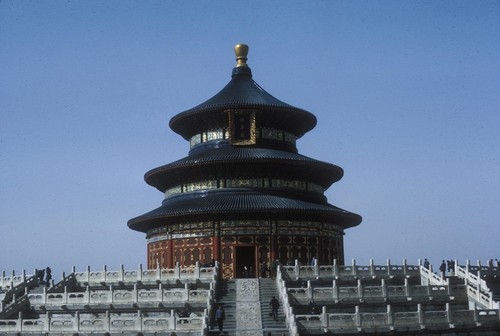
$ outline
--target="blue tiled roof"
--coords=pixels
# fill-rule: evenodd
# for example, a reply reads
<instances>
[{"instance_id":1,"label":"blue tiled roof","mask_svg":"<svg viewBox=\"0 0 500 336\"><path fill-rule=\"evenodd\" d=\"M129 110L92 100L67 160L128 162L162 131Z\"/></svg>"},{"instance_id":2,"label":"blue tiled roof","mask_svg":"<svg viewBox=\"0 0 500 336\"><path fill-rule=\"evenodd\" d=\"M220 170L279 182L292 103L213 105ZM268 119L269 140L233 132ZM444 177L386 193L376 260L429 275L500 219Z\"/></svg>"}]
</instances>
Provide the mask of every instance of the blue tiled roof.
<instances>
[{"instance_id":1,"label":"blue tiled roof","mask_svg":"<svg viewBox=\"0 0 500 336\"><path fill-rule=\"evenodd\" d=\"M267 92L252 79L250 68L235 68L233 71L233 76L231 80L221 91L211 98L195 107L174 116L170 121L170 127L176 132L182 135L187 139L208 125L223 127L225 122L226 117L222 112L228 109L254 109L261 110L262 114L259 118L260 122L286 130L290 131L299 137L316 126L316 117L309 112L280 101Z\"/></svg>"},{"instance_id":2,"label":"blue tiled roof","mask_svg":"<svg viewBox=\"0 0 500 336\"><path fill-rule=\"evenodd\" d=\"M144 232L159 225L165 225L170 220L180 221L186 217L193 217L207 218L211 215L222 216L228 215L235 220L239 216L262 217L262 215L270 217L274 214L279 214L280 218L288 216L295 218L299 215L306 215L309 220L322 219L340 225L345 228L357 225L362 221L360 216L329 204L319 204L275 195L265 194L246 189L232 190L223 190L186 193L179 196L166 199L160 207L145 214L134 218L128 222L128 226L135 230Z\"/></svg>"},{"instance_id":3,"label":"blue tiled roof","mask_svg":"<svg viewBox=\"0 0 500 336\"><path fill-rule=\"evenodd\" d=\"M240 165L257 165L261 163L265 163L280 164L289 166L294 169L302 170L304 176L310 175L311 181L319 184L326 188L343 177L343 169L332 164L307 157L296 153L264 148L256 148L225 146L225 147L209 149L195 153L184 158L163 166L153 169L145 174L145 179L147 183L154 186L163 191L173 183L173 179L183 175L180 168L191 167L203 167L209 174L208 166L212 166L228 163L234 163ZM177 177L171 173L176 170ZM185 174L191 173L184 169Z\"/></svg>"}]
</instances>

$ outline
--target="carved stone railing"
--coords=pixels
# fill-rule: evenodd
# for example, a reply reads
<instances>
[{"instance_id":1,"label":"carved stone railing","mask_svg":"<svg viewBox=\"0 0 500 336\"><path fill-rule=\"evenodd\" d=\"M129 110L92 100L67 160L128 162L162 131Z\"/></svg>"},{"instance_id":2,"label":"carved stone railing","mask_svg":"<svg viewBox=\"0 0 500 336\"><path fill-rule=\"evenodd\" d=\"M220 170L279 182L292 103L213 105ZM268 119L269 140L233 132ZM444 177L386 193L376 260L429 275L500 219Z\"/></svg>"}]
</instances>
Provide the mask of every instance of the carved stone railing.
<instances>
[{"instance_id":1,"label":"carved stone railing","mask_svg":"<svg viewBox=\"0 0 500 336\"><path fill-rule=\"evenodd\" d=\"M500 303L493 298L493 293L488 286L487 282L481 277L484 275L500 276L500 272L498 267L486 266L482 266L478 261L478 266L472 266L468 260L466 265L462 267L456 261L455 271L457 276L465 280L468 286L467 291L468 294L471 299L482 307L492 309L500 309Z\"/></svg>"},{"instance_id":2,"label":"carved stone railing","mask_svg":"<svg viewBox=\"0 0 500 336\"><path fill-rule=\"evenodd\" d=\"M448 284L448 280L442 275L440 276L432 272L432 267L428 269L422 266L420 266L420 270L421 282L422 284L426 284L429 283L433 285L446 285Z\"/></svg>"},{"instance_id":3,"label":"carved stone railing","mask_svg":"<svg viewBox=\"0 0 500 336\"><path fill-rule=\"evenodd\" d=\"M281 271L282 267L277 267L276 283L279 297L282 304L282 309L285 316L285 319L287 326L288 331L290 336L295 336L299 335L298 329L293 311L289 301L289 298L283 275Z\"/></svg>"},{"instance_id":4,"label":"carved stone railing","mask_svg":"<svg viewBox=\"0 0 500 336\"><path fill-rule=\"evenodd\" d=\"M403 260L403 265L392 265L389 259L386 265L375 265L371 259L370 264L366 266L357 265L355 260L353 260L351 265L338 265L335 259L333 265L318 265L318 264L302 266L295 260L295 266L282 266L282 272L285 277L299 279L310 279L327 278L336 279L344 277L353 278L374 278L378 277L385 278L390 278L398 276L407 277L420 275L419 265L407 265L406 260Z\"/></svg>"},{"instance_id":5,"label":"carved stone railing","mask_svg":"<svg viewBox=\"0 0 500 336\"><path fill-rule=\"evenodd\" d=\"M389 304L387 307L387 312L383 313L360 312L359 306L355 306L355 313L327 313L324 306L321 314L296 315L296 319L298 324L307 329L323 329L324 332L333 332L344 329L350 329L356 331L362 331L366 329L377 328L379 331L384 328L389 331L396 330L408 330L408 328L419 329L434 328L441 326L444 328L453 328L456 326L473 328L478 326L485 325L500 326L499 310L451 310L449 304L446 305L446 309L441 311L426 311L422 310L422 306L418 303L417 311L409 312L394 312Z\"/></svg>"},{"instance_id":6,"label":"carved stone railing","mask_svg":"<svg viewBox=\"0 0 500 336\"><path fill-rule=\"evenodd\" d=\"M381 279L381 285L364 285L361 280L357 280L357 286L337 286L337 280L332 281L332 287L315 287L311 286L311 281L307 281L307 287L293 288L286 288L290 297L298 301L299 303L306 304L311 301L319 301L332 300L332 302L338 302L342 300L352 300L361 301L367 299L404 299L407 301L414 300L436 299L440 298L449 301L459 298L467 299L466 285L409 285L408 279L404 279L404 285L387 285L385 279Z\"/></svg>"},{"instance_id":7,"label":"carved stone railing","mask_svg":"<svg viewBox=\"0 0 500 336\"><path fill-rule=\"evenodd\" d=\"M35 287L38 283L37 277L31 276L27 276L23 273L22 281L11 281L11 285L7 286L9 288L4 294L2 299L2 303L4 307L13 300L15 296L19 297L23 295L31 288Z\"/></svg>"},{"instance_id":8,"label":"carved stone railing","mask_svg":"<svg viewBox=\"0 0 500 336\"><path fill-rule=\"evenodd\" d=\"M77 281L81 283L107 283L130 282L135 282L139 281L144 282L151 282L171 280L200 280L207 279L215 282L217 275L216 267L200 267L197 262L196 265L191 267L182 268L178 266L174 268L143 269L141 264L137 270L125 270L122 265L118 271L109 271L105 265L102 271L92 271L89 266L85 272L77 272L73 267L73 272Z\"/></svg>"},{"instance_id":9,"label":"carved stone railing","mask_svg":"<svg viewBox=\"0 0 500 336\"><path fill-rule=\"evenodd\" d=\"M8 290L26 281L27 278L30 278L34 276L32 275L26 275L26 271L23 271L21 275L16 275L14 270L10 275L7 275L5 271L3 271L0 277L0 289L4 290Z\"/></svg>"},{"instance_id":10,"label":"carved stone railing","mask_svg":"<svg viewBox=\"0 0 500 336\"><path fill-rule=\"evenodd\" d=\"M78 312L73 316L69 314L65 316L59 313L57 316L44 315L37 319L23 319L21 313L17 319L7 320L0 320L0 334L8 332L58 332L62 333L77 332L89 332L97 330L105 332L157 332L161 331L162 333L179 331L193 332L204 334L203 330L207 330L207 325L206 310L200 317L193 314L189 317L182 318L176 317L173 310L169 313L164 313L158 316L150 317L144 317L140 310L135 314L122 314L120 315L110 314L108 310L103 316L88 316L82 317Z\"/></svg>"},{"instance_id":11,"label":"carved stone railing","mask_svg":"<svg viewBox=\"0 0 500 336\"><path fill-rule=\"evenodd\" d=\"M92 290L89 286L85 292L67 292L65 288L63 293L47 293L44 291L40 293L27 294L31 305L66 305L99 304L104 303L108 304L117 303L161 303L166 302L170 303L187 302L197 302L209 304L213 294L213 289L208 289L190 290L186 283L185 288L167 289L162 288L161 282L156 289L138 289L137 284L134 285L134 289L116 289L111 285L108 290Z\"/></svg>"}]
</instances>

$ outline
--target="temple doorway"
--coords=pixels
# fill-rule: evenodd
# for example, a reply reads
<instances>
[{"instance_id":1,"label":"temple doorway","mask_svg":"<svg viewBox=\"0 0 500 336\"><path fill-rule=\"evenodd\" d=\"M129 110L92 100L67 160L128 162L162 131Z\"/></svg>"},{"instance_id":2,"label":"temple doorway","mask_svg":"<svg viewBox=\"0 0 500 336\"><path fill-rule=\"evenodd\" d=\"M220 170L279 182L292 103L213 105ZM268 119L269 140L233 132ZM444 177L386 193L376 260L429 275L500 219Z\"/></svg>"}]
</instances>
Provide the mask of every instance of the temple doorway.
<instances>
[{"instance_id":1,"label":"temple doorway","mask_svg":"<svg viewBox=\"0 0 500 336\"><path fill-rule=\"evenodd\" d=\"M236 249L236 268L235 266L236 272L235 277L240 278L246 278L251 277L251 278L255 277L256 271L256 246L237 246Z\"/></svg>"}]
</instances>

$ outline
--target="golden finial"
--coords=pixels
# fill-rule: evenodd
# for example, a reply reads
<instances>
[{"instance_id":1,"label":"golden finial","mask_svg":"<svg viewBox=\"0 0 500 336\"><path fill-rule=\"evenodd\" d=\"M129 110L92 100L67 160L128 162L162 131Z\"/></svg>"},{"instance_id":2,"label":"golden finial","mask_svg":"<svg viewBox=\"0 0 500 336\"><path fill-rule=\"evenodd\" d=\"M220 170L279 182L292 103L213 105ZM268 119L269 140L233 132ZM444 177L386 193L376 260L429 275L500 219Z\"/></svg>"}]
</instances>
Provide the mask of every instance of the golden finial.
<instances>
[{"instance_id":1,"label":"golden finial","mask_svg":"<svg viewBox=\"0 0 500 336\"><path fill-rule=\"evenodd\" d=\"M247 67L248 66L246 62L249 49L248 45L242 44L239 44L235 45L234 50L236 56L236 60L237 62L236 67L240 67L243 66Z\"/></svg>"}]
</instances>

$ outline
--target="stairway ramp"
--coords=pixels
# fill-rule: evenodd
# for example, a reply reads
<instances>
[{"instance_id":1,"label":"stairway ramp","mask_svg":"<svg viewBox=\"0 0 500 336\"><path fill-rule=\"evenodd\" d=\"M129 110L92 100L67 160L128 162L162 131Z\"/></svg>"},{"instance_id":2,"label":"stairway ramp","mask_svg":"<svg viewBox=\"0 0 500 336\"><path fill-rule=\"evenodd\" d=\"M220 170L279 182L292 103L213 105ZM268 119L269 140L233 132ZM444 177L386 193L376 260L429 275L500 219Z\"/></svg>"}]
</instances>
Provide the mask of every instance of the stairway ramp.
<instances>
[{"instance_id":1,"label":"stairway ramp","mask_svg":"<svg viewBox=\"0 0 500 336\"><path fill-rule=\"evenodd\" d=\"M277 336L288 335L285 318L280 307L279 316L278 320L274 321L270 315L271 309L269 304L273 295L279 298L275 281L271 279L244 278L240 279L222 280L220 284L218 296L213 311L214 316L219 305L223 306L225 313L225 319L222 333L219 332L217 324L213 315L210 321L209 335L242 336Z\"/></svg>"}]
</instances>

